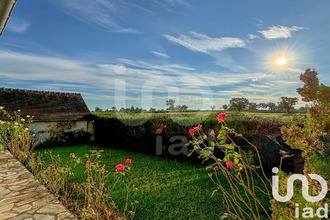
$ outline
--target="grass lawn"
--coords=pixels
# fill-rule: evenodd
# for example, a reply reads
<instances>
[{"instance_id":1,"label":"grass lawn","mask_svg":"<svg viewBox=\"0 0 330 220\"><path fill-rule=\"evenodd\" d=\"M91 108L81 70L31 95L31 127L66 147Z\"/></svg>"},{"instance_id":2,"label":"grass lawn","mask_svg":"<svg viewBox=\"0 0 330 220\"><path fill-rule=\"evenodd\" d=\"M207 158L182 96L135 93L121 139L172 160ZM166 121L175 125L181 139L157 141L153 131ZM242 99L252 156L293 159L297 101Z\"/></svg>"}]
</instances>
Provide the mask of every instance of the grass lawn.
<instances>
[{"instance_id":1,"label":"grass lawn","mask_svg":"<svg viewBox=\"0 0 330 220\"><path fill-rule=\"evenodd\" d=\"M119 163L124 163L126 158L132 158L132 174L134 178L134 183L138 189L131 199L139 201L135 219L219 219L221 215L225 212L225 208L222 204L221 193L216 193L212 198L211 193L217 188L211 181L207 173L212 171L205 171L205 165L184 162L180 162L168 160L161 158L117 149L86 146L72 146L68 147L60 147L52 149L53 154L59 154L63 160L69 159L69 154L74 153L79 157L84 157L84 154L94 149L98 150L103 149L102 157L100 158L101 162L105 164L108 170L115 170L114 166ZM113 191L112 197L117 205L122 208L124 202L125 192L120 187ZM77 166L74 171L75 173L75 182L81 182L85 180L84 170L83 166ZM44 152L44 150L36 150L36 152ZM267 204L267 199L263 201Z\"/></svg>"}]
</instances>

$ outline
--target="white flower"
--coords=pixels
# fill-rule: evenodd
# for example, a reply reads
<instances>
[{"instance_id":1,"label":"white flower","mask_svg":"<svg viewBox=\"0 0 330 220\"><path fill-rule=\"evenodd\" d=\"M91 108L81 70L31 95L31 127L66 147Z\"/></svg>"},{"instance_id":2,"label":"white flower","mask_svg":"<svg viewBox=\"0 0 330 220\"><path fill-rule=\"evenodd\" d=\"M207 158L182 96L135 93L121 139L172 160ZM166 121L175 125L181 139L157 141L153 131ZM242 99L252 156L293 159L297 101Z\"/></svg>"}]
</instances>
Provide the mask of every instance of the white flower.
<instances>
[{"instance_id":1,"label":"white flower","mask_svg":"<svg viewBox=\"0 0 330 220\"><path fill-rule=\"evenodd\" d=\"M2 106L0 106L0 110L3 110L5 108Z\"/></svg>"}]
</instances>

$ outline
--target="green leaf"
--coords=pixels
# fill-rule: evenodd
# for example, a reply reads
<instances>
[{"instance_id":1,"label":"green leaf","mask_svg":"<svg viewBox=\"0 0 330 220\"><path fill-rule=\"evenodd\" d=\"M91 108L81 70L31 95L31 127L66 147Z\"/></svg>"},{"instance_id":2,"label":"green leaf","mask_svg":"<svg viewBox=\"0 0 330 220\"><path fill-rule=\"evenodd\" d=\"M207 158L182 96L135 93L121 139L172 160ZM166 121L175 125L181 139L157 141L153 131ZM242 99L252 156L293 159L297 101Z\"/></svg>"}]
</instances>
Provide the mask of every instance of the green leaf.
<instances>
[{"instance_id":1,"label":"green leaf","mask_svg":"<svg viewBox=\"0 0 330 220\"><path fill-rule=\"evenodd\" d=\"M231 150L235 149L235 147L231 145L225 145L226 148Z\"/></svg>"},{"instance_id":2,"label":"green leaf","mask_svg":"<svg viewBox=\"0 0 330 220\"><path fill-rule=\"evenodd\" d=\"M239 163L239 159L235 157L234 159L234 163L237 164Z\"/></svg>"},{"instance_id":3,"label":"green leaf","mask_svg":"<svg viewBox=\"0 0 330 220\"><path fill-rule=\"evenodd\" d=\"M210 168L213 168L214 165L212 164L208 166L207 165L206 170L212 169Z\"/></svg>"},{"instance_id":4,"label":"green leaf","mask_svg":"<svg viewBox=\"0 0 330 220\"><path fill-rule=\"evenodd\" d=\"M213 191L211 197L216 193L219 189L217 189Z\"/></svg>"}]
</instances>

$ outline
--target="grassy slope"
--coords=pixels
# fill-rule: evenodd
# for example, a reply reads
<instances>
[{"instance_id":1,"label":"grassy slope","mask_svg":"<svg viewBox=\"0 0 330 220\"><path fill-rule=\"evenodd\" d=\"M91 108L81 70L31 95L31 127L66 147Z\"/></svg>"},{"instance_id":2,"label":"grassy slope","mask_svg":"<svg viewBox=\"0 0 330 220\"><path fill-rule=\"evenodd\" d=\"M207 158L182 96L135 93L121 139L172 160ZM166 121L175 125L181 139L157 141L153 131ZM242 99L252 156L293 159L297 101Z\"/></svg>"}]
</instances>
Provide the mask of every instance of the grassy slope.
<instances>
[{"instance_id":1,"label":"grassy slope","mask_svg":"<svg viewBox=\"0 0 330 220\"><path fill-rule=\"evenodd\" d=\"M113 170L115 165L119 163L123 163L126 158L131 158L133 162L133 173L135 184L139 189L131 199L135 199L139 201L138 210L135 219L218 219L226 211L221 202L221 196L218 192L211 198L212 191L217 188L208 177L207 172L214 172L212 171L206 171L204 165L165 160L165 159L145 155L116 149L102 149L106 152L102 153L101 161L106 164L108 170ZM72 147L60 147L52 150L53 154L59 154L63 160L69 159L69 153L74 152L77 156L82 157L92 149L101 149L97 147L81 146L76 146ZM118 188L114 191L112 196L114 200L119 207L123 206L125 196L123 190ZM82 166L75 168L75 182L82 182L85 178Z\"/></svg>"}]
</instances>

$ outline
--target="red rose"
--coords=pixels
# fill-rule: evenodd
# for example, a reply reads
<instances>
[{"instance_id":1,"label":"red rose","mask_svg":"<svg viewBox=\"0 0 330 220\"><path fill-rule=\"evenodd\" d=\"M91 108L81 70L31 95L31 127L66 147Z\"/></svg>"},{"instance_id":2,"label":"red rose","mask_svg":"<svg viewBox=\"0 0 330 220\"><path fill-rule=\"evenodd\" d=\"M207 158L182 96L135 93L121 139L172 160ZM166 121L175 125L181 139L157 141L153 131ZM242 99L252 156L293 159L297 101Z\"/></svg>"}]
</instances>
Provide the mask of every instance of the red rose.
<instances>
[{"instance_id":1,"label":"red rose","mask_svg":"<svg viewBox=\"0 0 330 220\"><path fill-rule=\"evenodd\" d=\"M125 170L125 166L122 164L118 164L114 167L118 170L122 170L121 171Z\"/></svg>"},{"instance_id":2,"label":"red rose","mask_svg":"<svg viewBox=\"0 0 330 220\"><path fill-rule=\"evenodd\" d=\"M200 125L199 123L198 126L194 127L195 131L197 129L201 129L202 127L201 123Z\"/></svg>"},{"instance_id":3,"label":"red rose","mask_svg":"<svg viewBox=\"0 0 330 220\"><path fill-rule=\"evenodd\" d=\"M219 115L218 113L217 119L219 123L226 120L227 114L225 113L220 113Z\"/></svg>"},{"instance_id":4,"label":"red rose","mask_svg":"<svg viewBox=\"0 0 330 220\"><path fill-rule=\"evenodd\" d=\"M233 165L233 162L231 161L226 161L226 163L225 163L228 169L229 168Z\"/></svg>"},{"instance_id":5,"label":"red rose","mask_svg":"<svg viewBox=\"0 0 330 220\"><path fill-rule=\"evenodd\" d=\"M195 132L195 130L193 129L189 129L189 133L192 134L196 133Z\"/></svg>"},{"instance_id":6,"label":"red rose","mask_svg":"<svg viewBox=\"0 0 330 220\"><path fill-rule=\"evenodd\" d=\"M131 164L132 160L128 158L124 161L126 162L124 163Z\"/></svg>"}]
</instances>

